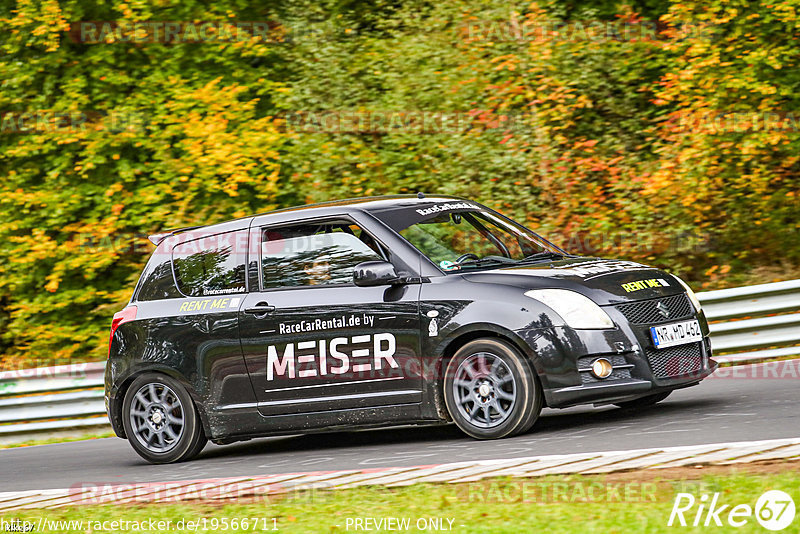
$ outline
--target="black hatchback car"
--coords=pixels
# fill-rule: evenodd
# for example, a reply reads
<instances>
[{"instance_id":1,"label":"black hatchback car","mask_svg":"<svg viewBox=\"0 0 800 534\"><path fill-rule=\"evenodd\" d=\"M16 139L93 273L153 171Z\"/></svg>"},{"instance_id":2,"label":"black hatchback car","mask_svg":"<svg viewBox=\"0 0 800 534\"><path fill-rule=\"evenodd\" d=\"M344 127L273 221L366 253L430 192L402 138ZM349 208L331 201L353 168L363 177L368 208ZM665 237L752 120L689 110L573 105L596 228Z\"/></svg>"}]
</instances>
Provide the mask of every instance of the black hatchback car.
<instances>
[{"instance_id":1,"label":"black hatchback car","mask_svg":"<svg viewBox=\"0 0 800 534\"><path fill-rule=\"evenodd\" d=\"M201 228L189 228L150 237L157 246L138 283L128 306L113 317L105 380L107 412L117 436L127 438L138 454L154 464L184 460L196 455L208 441L226 443L262 436L372 426L454 422L464 433L479 439L501 438L530 430L543 407L559 408L585 403L638 407L656 403L678 388L694 385L714 371L706 320L694 293L676 276L635 262L574 256L498 213L468 199L419 195L339 201L276 211Z\"/></svg>"}]
</instances>

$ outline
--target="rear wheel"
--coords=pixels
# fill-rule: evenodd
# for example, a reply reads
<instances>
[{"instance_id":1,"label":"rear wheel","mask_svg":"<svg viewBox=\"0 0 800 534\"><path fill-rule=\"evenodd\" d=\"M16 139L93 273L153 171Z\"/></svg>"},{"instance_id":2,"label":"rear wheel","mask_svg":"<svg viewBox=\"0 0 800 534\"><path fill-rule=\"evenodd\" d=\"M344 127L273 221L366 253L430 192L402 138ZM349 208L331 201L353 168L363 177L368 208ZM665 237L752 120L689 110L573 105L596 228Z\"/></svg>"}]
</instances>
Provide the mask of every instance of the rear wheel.
<instances>
[{"instance_id":1,"label":"rear wheel","mask_svg":"<svg viewBox=\"0 0 800 534\"><path fill-rule=\"evenodd\" d=\"M535 422L542 408L542 396L541 389L533 371L522 355L508 343L493 339L477 339L460 348L447 365L444 383L445 402L451 418L462 431L477 439L495 439L514 435L527 431Z\"/></svg>"},{"instance_id":2,"label":"rear wheel","mask_svg":"<svg viewBox=\"0 0 800 534\"><path fill-rule=\"evenodd\" d=\"M197 410L191 398L182 385L170 377L161 374L149 373L136 379L127 390L123 402L123 423L128 440L136 452L150 463L159 464L187 460L199 453L207 442Z\"/></svg>"},{"instance_id":3,"label":"rear wheel","mask_svg":"<svg viewBox=\"0 0 800 534\"><path fill-rule=\"evenodd\" d=\"M624 409L631 409L642 408L654 405L659 402L667 398L671 393L671 391L667 391L629 401L614 403L614 405Z\"/></svg>"}]
</instances>

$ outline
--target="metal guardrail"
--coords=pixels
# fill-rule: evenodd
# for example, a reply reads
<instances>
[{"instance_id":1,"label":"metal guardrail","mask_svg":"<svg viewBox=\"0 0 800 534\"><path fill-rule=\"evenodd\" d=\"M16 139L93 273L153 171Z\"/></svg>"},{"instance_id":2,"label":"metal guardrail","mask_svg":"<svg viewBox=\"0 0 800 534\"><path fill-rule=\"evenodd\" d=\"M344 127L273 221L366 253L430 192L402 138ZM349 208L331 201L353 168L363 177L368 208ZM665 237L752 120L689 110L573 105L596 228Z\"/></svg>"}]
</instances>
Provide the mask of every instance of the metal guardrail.
<instances>
[{"instance_id":1,"label":"metal guardrail","mask_svg":"<svg viewBox=\"0 0 800 534\"><path fill-rule=\"evenodd\" d=\"M697 293L710 324L712 345L717 360L724 363L739 363L752 362L781 357L800 356L800 290L800 279L781 282Z\"/></svg>"},{"instance_id":2,"label":"metal guardrail","mask_svg":"<svg viewBox=\"0 0 800 534\"><path fill-rule=\"evenodd\" d=\"M19 441L49 432L79 431L94 428L109 429L103 398L103 376L105 361L52 367L0 372L0 441ZM710 324L715 359L727 364L750 363L781 357L800 357L800 280L790 281L697 293Z\"/></svg>"},{"instance_id":3,"label":"metal guardrail","mask_svg":"<svg viewBox=\"0 0 800 534\"><path fill-rule=\"evenodd\" d=\"M93 362L41 368L0 372L0 441L5 442L23 441L48 432L76 432L87 431L93 428L107 429L109 425L105 412L103 396L103 377L105 362Z\"/></svg>"}]
</instances>

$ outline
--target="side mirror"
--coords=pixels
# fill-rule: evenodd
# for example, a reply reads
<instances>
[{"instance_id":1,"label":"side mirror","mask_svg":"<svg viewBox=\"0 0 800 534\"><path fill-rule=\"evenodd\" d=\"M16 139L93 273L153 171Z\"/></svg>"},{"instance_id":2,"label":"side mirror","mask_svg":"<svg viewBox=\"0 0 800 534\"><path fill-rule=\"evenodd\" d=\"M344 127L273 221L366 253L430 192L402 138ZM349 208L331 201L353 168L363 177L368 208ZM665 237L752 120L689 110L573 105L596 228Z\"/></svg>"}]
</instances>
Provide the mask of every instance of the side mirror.
<instances>
[{"instance_id":1,"label":"side mirror","mask_svg":"<svg viewBox=\"0 0 800 534\"><path fill-rule=\"evenodd\" d=\"M355 266L353 274L353 280L356 286L366 287L371 286L389 285L400 280L393 265L385 261L366 261Z\"/></svg>"}]
</instances>

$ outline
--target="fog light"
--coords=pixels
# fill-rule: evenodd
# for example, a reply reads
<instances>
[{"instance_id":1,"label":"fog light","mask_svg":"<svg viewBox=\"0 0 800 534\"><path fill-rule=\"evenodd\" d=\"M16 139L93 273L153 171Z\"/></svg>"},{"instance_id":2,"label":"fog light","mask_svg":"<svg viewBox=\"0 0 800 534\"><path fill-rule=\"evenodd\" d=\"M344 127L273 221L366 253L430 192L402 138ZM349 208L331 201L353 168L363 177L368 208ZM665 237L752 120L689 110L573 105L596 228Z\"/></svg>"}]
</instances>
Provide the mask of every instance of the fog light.
<instances>
[{"instance_id":1,"label":"fog light","mask_svg":"<svg viewBox=\"0 0 800 534\"><path fill-rule=\"evenodd\" d=\"M611 375L613 367L610 361L604 358L599 358L591 364L591 371L594 376L601 379L604 379Z\"/></svg>"}]
</instances>

